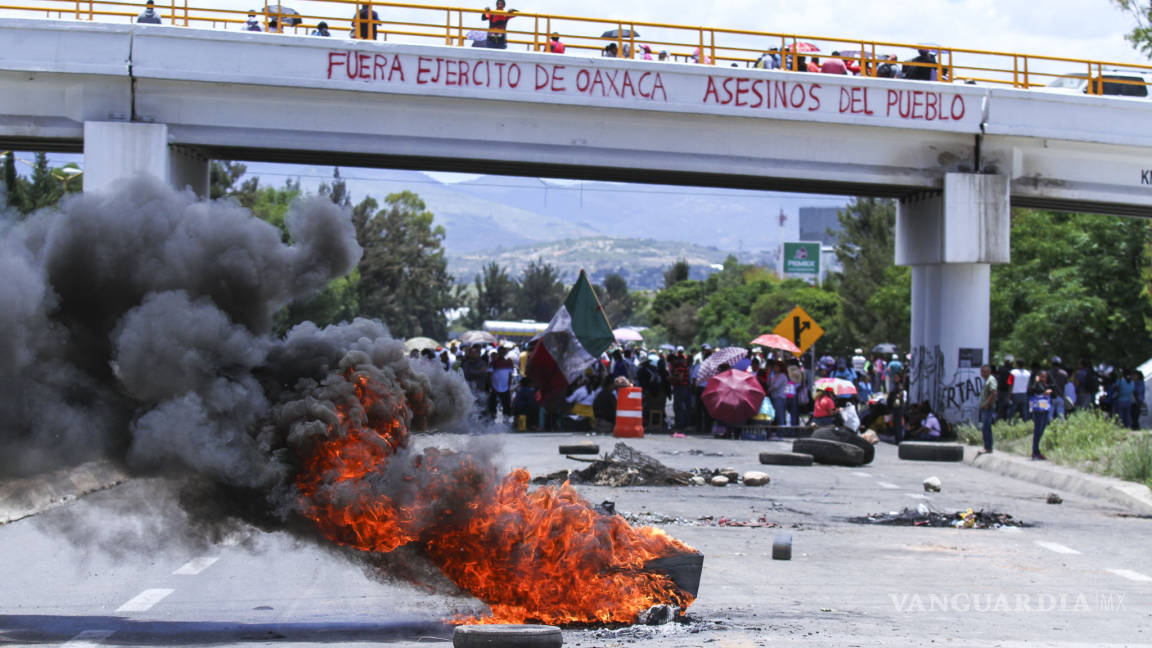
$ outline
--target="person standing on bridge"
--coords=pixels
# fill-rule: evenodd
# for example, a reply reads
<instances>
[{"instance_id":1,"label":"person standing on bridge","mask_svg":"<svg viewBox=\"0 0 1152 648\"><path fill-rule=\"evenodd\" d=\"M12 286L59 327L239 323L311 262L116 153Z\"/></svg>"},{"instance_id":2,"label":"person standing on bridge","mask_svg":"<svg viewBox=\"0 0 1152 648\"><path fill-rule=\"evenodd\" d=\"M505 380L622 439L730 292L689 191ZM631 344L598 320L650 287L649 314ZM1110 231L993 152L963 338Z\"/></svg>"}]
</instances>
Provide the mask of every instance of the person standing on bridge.
<instances>
[{"instance_id":1,"label":"person standing on bridge","mask_svg":"<svg viewBox=\"0 0 1152 648\"><path fill-rule=\"evenodd\" d=\"M496 0L496 12L486 7L482 16L482 20L487 21L489 25L487 43L488 48L501 49L507 49L507 23L518 10L512 9L505 11L505 0Z\"/></svg>"},{"instance_id":2,"label":"person standing on bridge","mask_svg":"<svg viewBox=\"0 0 1152 648\"><path fill-rule=\"evenodd\" d=\"M352 20L353 27L350 33L351 37L356 39L371 40L376 40L378 34L379 14L368 4L362 5Z\"/></svg>"},{"instance_id":3,"label":"person standing on bridge","mask_svg":"<svg viewBox=\"0 0 1152 648\"><path fill-rule=\"evenodd\" d=\"M137 23L152 24L162 24L162 21L159 15L155 12L153 0L147 0L145 10L141 12L136 20Z\"/></svg>"},{"instance_id":4,"label":"person standing on bridge","mask_svg":"<svg viewBox=\"0 0 1152 648\"><path fill-rule=\"evenodd\" d=\"M258 20L257 19L254 11L250 10L245 24L245 30L252 32L262 32L263 30Z\"/></svg>"},{"instance_id":5,"label":"person standing on bridge","mask_svg":"<svg viewBox=\"0 0 1152 648\"><path fill-rule=\"evenodd\" d=\"M564 44L560 40L560 35L557 33L553 33L549 45L549 50L551 53L564 54L566 49Z\"/></svg>"}]
</instances>

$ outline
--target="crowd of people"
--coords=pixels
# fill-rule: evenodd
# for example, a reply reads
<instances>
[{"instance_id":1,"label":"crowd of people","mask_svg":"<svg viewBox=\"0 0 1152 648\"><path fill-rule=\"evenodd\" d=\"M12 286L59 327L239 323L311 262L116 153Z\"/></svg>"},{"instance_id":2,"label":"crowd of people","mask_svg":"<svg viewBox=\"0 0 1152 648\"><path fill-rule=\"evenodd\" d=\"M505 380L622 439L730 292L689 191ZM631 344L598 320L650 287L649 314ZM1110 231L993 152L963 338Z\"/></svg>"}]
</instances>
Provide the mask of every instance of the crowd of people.
<instances>
[{"instance_id":1,"label":"crowd of people","mask_svg":"<svg viewBox=\"0 0 1152 648\"><path fill-rule=\"evenodd\" d=\"M780 69L814 73L849 75L872 74L872 62L865 57L848 57L835 50L824 60L797 54L789 49L773 48L762 54L752 66L758 69ZM937 62L937 50L926 47L919 49L917 56L902 64L895 55L884 55L876 67L875 76L919 80L937 80L941 72ZM495 10L485 7L480 19L487 24L487 29L473 41L473 46L500 49L507 49L508 22L519 12L515 9L507 9L505 0L496 0ZM295 13L271 14L249 10L243 30L256 32L283 33L283 27L302 25L302 20ZM377 40L381 22L379 14L369 3L359 7L350 21L349 38L365 40ZM624 34L626 41L621 48L616 42L609 42L601 51L601 56L613 58L633 58L632 35ZM655 53L649 44L638 44L636 54L637 59L665 61L673 58L667 49ZM154 0L147 0L145 9L137 18L137 23L162 24L161 16L155 12ZM567 48L558 33L552 33L547 44L548 52L564 54ZM312 36L327 37L332 36L327 22L321 21L308 33ZM701 48L697 47L688 58L695 63L710 64L711 60ZM258 15L267 18L263 24Z\"/></svg>"},{"instance_id":2,"label":"crowd of people","mask_svg":"<svg viewBox=\"0 0 1152 648\"><path fill-rule=\"evenodd\" d=\"M864 353L862 348L840 358L800 356L752 347L735 360L702 370L715 350L707 344L690 348L667 346L657 350L619 346L605 353L569 387L562 401L543 403L527 374L528 349L506 341L499 344L459 344L411 353L442 364L444 370L460 372L469 384L485 419L525 430L561 430L612 434L616 421L618 390L632 386L641 390L643 426L647 434L705 434L735 438L762 427L775 426L785 433L790 426L837 425L858 432L873 431L878 439L897 444L907 440L944 441L955 438L953 426L929 401L909 402L907 363L897 353ZM993 450L992 425L996 420L1019 420L1033 423L1033 457L1042 460L1039 444L1048 422L1077 409L1098 408L1132 429L1138 429L1140 413L1145 411L1144 376L1136 369L1095 368L1085 359L1072 371L1065 370L1059 357L1052 358L1048 366L1030 365L1009 356L1000 365L983 365L979 410L985 453ZM766 395L758 413L737 426L712 419L701 398L710 376L731 369L752 373Z\"/></svg>"},{"instance_id":3,"label":"crowd of people","mask_svg":"<svg viewBox=\"0 0 1152 648\"><path fill-rule=\"evenodd\" d=\"M1082 359L1070 373L1059 356L1053 357L1046 367L1039 363L1027 364L1009 354L999 366L986 365L980 370L984 381L979 408L984 447L982 453L992 452L994 447L992 425L996 420L1032 422L1033 428L1032 459L1046 460L1040 449L1040 442L1048 424L1057 418L1063 418L1074 409L1098 409L1116 418L1123 426L1133 430L1139 429L1141 413L1146 410L1145 395L1145 378L1139 370L1130 368L1096 367L1087 359Z\"/></svg>"}]
</instances>

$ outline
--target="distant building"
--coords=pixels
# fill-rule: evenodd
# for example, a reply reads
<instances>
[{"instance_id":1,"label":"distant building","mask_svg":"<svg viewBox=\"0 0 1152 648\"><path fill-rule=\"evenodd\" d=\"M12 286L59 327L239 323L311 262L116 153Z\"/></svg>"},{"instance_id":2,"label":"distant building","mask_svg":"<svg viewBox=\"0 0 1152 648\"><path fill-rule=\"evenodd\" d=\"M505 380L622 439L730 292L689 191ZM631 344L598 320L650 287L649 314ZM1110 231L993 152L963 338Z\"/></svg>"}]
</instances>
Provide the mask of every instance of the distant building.
<instances>
[{"instance_id":1,"label":"distant building","mask_svg":"<svg viewBox=\"0 0 1152 648\"><path fill-rule=\"evenodd\" d=\"M835 207L799 207L799 241L818 241L827 246L835 246L839 240L837 236L841 229L838 216L839 209Z\"/></svg>"}]
</instances>

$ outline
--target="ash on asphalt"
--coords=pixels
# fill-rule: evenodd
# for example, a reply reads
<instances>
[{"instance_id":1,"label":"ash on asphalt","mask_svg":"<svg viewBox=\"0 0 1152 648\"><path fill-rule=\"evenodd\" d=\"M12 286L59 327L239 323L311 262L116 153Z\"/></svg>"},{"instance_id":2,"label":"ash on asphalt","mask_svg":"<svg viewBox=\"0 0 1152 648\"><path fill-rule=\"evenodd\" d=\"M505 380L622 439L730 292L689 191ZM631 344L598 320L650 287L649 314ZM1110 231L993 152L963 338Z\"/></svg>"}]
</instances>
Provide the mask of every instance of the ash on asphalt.
<instances>
[{"instance_id":1,"label":"ash on asphalt","mask_svg":"<svg viewBox=\"0 0 1152 648\"><path fill-rule=\"evenodd\" d=\"M962 528L995 529L1005 527L1025 527L1029 526L1008 514L989 511L960 511L949 514L932 511L922 507L917 509L906 508L898 512L881 513L859 517L847 518L850 522L862 524L943 528Z\"/></svg>"}]
</instances>

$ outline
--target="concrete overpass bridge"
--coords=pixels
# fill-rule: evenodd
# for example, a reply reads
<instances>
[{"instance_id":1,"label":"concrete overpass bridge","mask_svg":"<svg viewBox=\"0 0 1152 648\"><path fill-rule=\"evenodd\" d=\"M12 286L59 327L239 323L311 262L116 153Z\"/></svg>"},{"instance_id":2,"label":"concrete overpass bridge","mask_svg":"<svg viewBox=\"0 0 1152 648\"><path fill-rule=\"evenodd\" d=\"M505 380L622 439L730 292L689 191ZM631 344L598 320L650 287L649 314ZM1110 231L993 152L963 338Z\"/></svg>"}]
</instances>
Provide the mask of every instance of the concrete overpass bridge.
<instances>
[{"instance_id":1,"label":"concrete overpass bridge","mask_svg":"<svg viewBox=\"0 0 1152 648\"><path fill-rule=\"evenodd\" d=\"M306 38L285 35L38 20L0 20L0 147L84 152L85 189L103 188L122 177L144 171L205 194L209 159L227 159L441 170L810 192L899 198L897 263L913 267L912 349L917 353L921 395L944 405L954 417L972 409L970 358L988 359L990 265L1009 262L1009 207L1014 206L1152 216L1152 133L1145 125L1152 114L1148 99L1062 95L1042 91L481 49Z\"/></svg>"}]
</instances>

